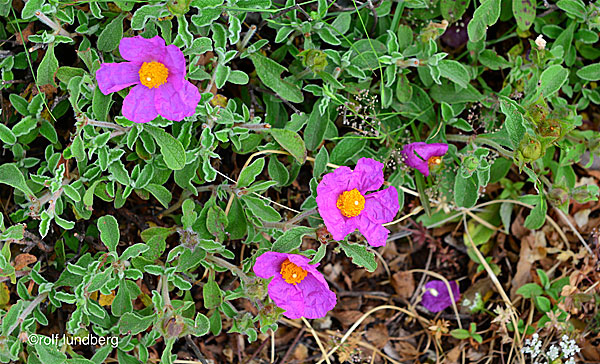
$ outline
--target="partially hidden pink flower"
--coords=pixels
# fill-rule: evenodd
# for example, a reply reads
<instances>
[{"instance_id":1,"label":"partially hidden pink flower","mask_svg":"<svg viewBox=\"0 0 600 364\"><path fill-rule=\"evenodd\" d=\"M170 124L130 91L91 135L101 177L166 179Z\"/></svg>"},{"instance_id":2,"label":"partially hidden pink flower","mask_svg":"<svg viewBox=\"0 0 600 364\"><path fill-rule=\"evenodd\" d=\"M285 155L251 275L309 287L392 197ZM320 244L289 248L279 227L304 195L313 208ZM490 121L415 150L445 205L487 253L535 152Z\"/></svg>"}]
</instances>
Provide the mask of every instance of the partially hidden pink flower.
<instances>
[{"instance_id":1,"label":"partially hidden pink flower","mask_svg":"<svg viewBox=\"0 0 600 364\"><path fill-rule=\"evenodd\" d=\"M369 244L376 247L385 245L389 232L382 224L393 221L399 209L397 189L393 186L371 194L365 194L369 191L378 190L384 183L383 164L369 158L360 158L354 170L344 166L338 168L333 172L325 175L317 187L317 195L316 200L319 212L328 230L335 240L342 240L349 234L358 229L366 239Z\"/></svg>"},{"instance_id":2,"label":"partially hidden pink flower","mask_svg":"<svg viewBox=\"0 0 600 364\"><path fill-rule=\"evenodd\" d=\"M323 276L316 268L318 264L309 264L310 259L302 255L271 252L265 252L257 258L253 270L257 276L266 279L273 277L268 286L268 294L277 306L285 310L284 315L291 319L303 317L310 319L323 318L336 304L336 294L332 292Z\"/></svg>"},{"instance_id":3,"label":"partially hidden pink flower","mask_svg":"<svg viewBox=\"0 0 600 364\"><path fill-rule=\"evenodd\" d=\"M430 172L430 167L436 166L440 165L442 161L441 157L447 153L448 149L448 144L442 143L433 143L429 144L422 142L417 142L406 145L400 153L403 155L405 164L420 171L424 176L428 176Z\"/></svg>"},{"instance_id":4,"label":"partially hidden pink flower","mask_svg":"<svg viewBox=\"0 0 600 364\"><path fill-rule=\"evenodd\" d=\"M194 114L200 98L200 94L197 87L185 79L186 71L186 62L182 51L174 45L165 46L165 41L158 36L148 39L138 36L122 38L119 47L119 51L122 57L129 62L115 63L103 63L96 73L98 85L102 93L106 95L134 85L123 101L122 114L128 119L137 123L143 123L153 120L159 115L169 120L180 121L184 118Z\"/></svg>"},{"instance_id":5,"label":"partially hidden pink flower","mask_svg":"<svg viewBox=\"0 0 600 364\"><path fill-rule=\"evenodd\" d=\"M432 312L436 313L445 309L451 306L453 302L447 287L443 281L439 280L431 280L425 286L425 292L423 295L421 303L427 309ZM451 287L454 303L460 299L460 294L459 287L456 281L449 281L450 289Z\"/></svg>"}]
</instances>

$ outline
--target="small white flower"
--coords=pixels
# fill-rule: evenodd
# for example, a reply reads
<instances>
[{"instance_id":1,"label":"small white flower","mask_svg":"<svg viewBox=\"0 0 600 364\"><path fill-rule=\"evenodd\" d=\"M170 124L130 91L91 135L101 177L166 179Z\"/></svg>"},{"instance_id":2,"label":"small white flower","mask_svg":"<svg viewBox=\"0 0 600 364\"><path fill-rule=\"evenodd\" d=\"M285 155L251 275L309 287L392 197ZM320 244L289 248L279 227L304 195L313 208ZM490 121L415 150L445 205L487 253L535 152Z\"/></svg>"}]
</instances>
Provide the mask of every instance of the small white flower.
<instances>
[{"instance_id":1,"label":"small white flower","mask_svg":"<svg viewBox=\"0 0 600 364\"><path fill-rule=\"evenodd\" d=\"M537 44L538 50L544 50L546 46L547 42L546 41L541 34L536 38L535 42L536 46Z\"/></svg>"},{"instance_id":2,"label":"small white flower","mask_svg":"<svg viewBox=\"0 0 600 364\"><path fill-rule=\"evenodd\" d=\"M552 345L548 350L546 354L549 358L552 362L553 361L558 358L560 354L560 350L556 345Z\"/></svg>"}]
</instances>

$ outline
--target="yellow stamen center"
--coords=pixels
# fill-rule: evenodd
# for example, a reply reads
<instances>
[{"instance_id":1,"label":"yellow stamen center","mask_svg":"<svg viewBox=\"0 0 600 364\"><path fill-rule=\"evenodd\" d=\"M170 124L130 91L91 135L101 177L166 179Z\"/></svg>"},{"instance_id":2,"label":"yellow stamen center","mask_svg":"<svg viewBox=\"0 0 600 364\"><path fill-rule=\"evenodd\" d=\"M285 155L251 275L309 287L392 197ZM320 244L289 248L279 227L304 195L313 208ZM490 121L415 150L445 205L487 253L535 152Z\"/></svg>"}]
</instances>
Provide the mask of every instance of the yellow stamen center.
<instances>
[{"instance_id":1,"label":"yellow stamen center","mask_svg":"<svg viewBox=\"0 0 600 364\"><path fill-rule=\"evenodd\" d=\"M280 273L282 277L287 283L295 285L301 282L307 275L307 271L291 262L288 258L282 263Z\"/></svg>"},{"instance_id":2,"label":"yellow stamen center","mask_svg":"<svg viewBox=\"0 0 600 364\"><path fill-rule=\"evenodd\" d=\"M356 189L352 189L354 190L344 192L339 196L336 204L338 208L345 217L354 217L359 215L364 208L365 204L365 197Z\"/></svg>"},{"instance_id":3,"label":"yellow stamen center","mask_svg":"<svg viewBox=\"0 0 600 364\"><path fill-rule=\"evenodd\" d=\"M144 62L139 71L140 81L143 85L149 88L156 88L166 83L167 79L169 73L167 68L161 63L155 61L149 62Z\"/></svg>"},{"instance_id":4,"label":"yellow stamen center","mask_svg":"<svg viewBox=\"0 0 600 364\"><path fill-rule=\"evenodd\" d=\"M441 164L442 162L442 158L439 156L434 156L428 159L428 164L430 167L435 166L437 166Z\"/></svg>"}]
</instances>

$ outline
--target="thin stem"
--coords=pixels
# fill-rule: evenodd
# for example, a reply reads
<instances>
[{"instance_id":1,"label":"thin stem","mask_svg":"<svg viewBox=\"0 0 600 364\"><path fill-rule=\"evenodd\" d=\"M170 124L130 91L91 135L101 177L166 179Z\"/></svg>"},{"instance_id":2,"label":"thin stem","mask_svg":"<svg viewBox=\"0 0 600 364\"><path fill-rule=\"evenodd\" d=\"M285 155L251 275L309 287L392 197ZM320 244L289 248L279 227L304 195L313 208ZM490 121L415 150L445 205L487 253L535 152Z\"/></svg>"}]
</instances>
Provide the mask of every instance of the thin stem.
<instances>
[{"instance_id":1,"label":"thin stem","mask_svg":"<svg viewBox=\"0 0 600 364\"><path fill-rule=\"evenodd\" d=\"M513 158L513 153L505 149L499 144L495 141L491 140L484 136L478 136L472 137L474 136L461 135L451 134L446 136L447 141L464 142L462 143L478 142L482 144L487 145L495 149L501 155L506 158L511 159Z\"/></svg>"},{"instance_id":2,"label":"thin stem","mask_svg":"<svg viewBox=\"0 0 600 364\"><path fill-rule=\"evenodd\" d=\"M40 294L32 301L29 304L23 311L19 316L13 325L8 329L7 334L8 335L18 327L33 311L48 295L47 291L44 293Z\"/></svg>"},{"instance_id":3,"label":"thin stem","mask_svg":"<svg viewBox=\"0 0 600 364\"><path fill-rule=\"evenodd\" d=\"M226 268L230 270L238 276L244 281L247 283L249 283L253 280L245 274L241 269L233 264L213 255L208 255L206 258L207 260L212 262L222 267Z\"/></svg>"}]
</instances>

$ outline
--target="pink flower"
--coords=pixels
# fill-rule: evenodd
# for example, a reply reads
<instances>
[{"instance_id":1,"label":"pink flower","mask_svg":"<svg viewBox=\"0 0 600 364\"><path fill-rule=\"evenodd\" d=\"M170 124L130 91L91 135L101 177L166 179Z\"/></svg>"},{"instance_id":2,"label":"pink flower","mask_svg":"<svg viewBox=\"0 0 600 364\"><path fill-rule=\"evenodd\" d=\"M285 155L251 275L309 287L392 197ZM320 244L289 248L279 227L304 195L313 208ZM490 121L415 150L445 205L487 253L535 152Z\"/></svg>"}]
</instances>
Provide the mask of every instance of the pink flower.
<instances>
[{"instance_id":1,"label":"pink flower","mask_svg":"<svg viewBox=\"0 0 600 364\"><path fill-rule=\"evenodd\" d=\"M330 289L322 274L315 269L319 264L309 265L310 259L301 255L272 252L266 252L257 258L253 270L257 276L266 279L274 277L268 285L268 294L277 306L285 310L284 316L293 319L304 317L310 319L323 318L336 304L336 295Z\"/></svg>"},{"instance_id":2,"label":"pink flower","mask_svg":"<svg viewBox=\"0 0 600 364\"><path fill-rule=\"evenodd\" d=\"M425 286L426 291L423 295L421 303L428 310L435 313L443 310L452 305L452 301L446 284L440 280L433 280L428 282ZM456 281L449 281L449 282L455 302L460 299L460 293L458 285Z\"/></svg>"},{"instance_id":3,"label":"pink flower","mask_svg":"<svg viewBox=\"0 0 600 364\"><path fill-rule=\"evenodd\" d=\"M103 63L96 73L99 88L104 95L135 85L124 99L122 113L128 119L137 123L143 123L153 120L159 115L169 120L180 121L185 117L192 116L200 99L198 88L185 79L186 71L186 63L183 54L179 48L174 45L166 46L164 40L158 36L148 39L138 36L121 39L119 50L122 57L129 62L117 63Z\"/></svg>"},{"instance_id":4,"label":"pink flower","mask_svg":"<svg viewBox=\"0 0 600 364\"><path fill-rule=\"evenodd\" d=\"M401 153L405 159L405 164L420 171L424 176L428 176L430 172L429 167L440 165L442 161L441 157L448 152L448 144L442 143L435 143L429 144L422 142L416 142L406 145L403 149Z\"/></svg>"},{"instance_id":5,"label":"pink flower","mask_svg":"<svg viewBox=\"0 0 600 364\"><path fill-rule=\"evenodd\" d=\"M371 246L385 246L389 231L381 225L392 221L399 209L397 188L392 187L367 195L366 192L377 190L382 186L384 181L383 170L383 164L369 158L360 158L354 170L344 166L338 168L333 172L326 175L317 187L317 195L316 200L319 212L328 230L335 240L342 240L349 234L358 229L366 239Z\"/></svg>"}]
</instances>

